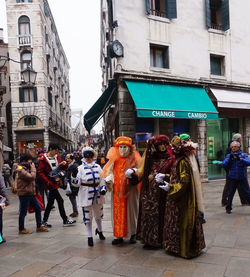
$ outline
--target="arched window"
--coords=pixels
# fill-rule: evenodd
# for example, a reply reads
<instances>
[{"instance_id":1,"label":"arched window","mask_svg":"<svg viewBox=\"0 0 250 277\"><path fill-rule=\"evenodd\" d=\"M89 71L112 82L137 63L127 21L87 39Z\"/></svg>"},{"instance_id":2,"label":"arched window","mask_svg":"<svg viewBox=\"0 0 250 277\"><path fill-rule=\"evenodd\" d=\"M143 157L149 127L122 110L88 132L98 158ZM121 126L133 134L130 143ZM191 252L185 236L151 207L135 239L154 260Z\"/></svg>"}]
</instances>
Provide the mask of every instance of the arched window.
<instances>
[{"instance_id":1,"label":"arched window","mask_svg":"<svg viewBox=\"0 0 250 277\"><path fill-rule=\"evenodd\" d=\"M21 70L23 70L27 68L29 66L33 67L32 66L32 55L30 51L25 51L21 53Z\"/></svg>"},{"instance_id":2,"label":"arched window","mask_svg":"<svg viewBox=\"0 0 250 277\"><path fill-rule=\"evenodd\" d=\"M26 117L24 119L24 126L35 126L37 124L36 119L36 117L30 116Z\"/></svg>"},{"instance_id":3,"label":"arched window","mask_svg":"<svg viewBox=\"0 0 250 277\"><path fill-rule=\"evenodd\" d=\"M30 35L31 31L30 33L30 21L29 17L25 16L21 16L18 21L19 31L19 35Z\"/></svg>"}]
</instances>

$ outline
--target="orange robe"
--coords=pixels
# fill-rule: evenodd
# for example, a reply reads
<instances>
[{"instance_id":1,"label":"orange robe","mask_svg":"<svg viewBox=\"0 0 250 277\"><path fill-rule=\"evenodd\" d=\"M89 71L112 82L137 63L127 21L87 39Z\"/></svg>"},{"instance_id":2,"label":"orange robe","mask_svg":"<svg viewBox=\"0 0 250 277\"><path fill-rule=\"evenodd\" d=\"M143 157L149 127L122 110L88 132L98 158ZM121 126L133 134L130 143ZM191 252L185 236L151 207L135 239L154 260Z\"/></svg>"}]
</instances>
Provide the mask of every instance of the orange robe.
<instances>
[{"instance_id":1,"label":"orange robe","mask_svg":"<svg viewBox=\"0 0 250 277\"><path fill-rule=\"evenodd\" d=\"M133 235L130 230L131 222L137 221L138 208L138 204L139 198L138 199L139 186L138 184L136 189L135 187L130 185L125 175L126 169L137 167L141 157L137 151L133 151L128 157L120 157L119 151L117 147L112 147L109 152L107 156L109 161L103 169L106 177L111 170L114 176L113 193L113 223L114 237L126 237L129 235ZM128 207L128 201L131 198L132 206ZM131 212L131 209L136 211L134 216ZM137 223L132 223L133 225ZM133 218L136 217L136 220Z\"/></svg>"}]
</instances>

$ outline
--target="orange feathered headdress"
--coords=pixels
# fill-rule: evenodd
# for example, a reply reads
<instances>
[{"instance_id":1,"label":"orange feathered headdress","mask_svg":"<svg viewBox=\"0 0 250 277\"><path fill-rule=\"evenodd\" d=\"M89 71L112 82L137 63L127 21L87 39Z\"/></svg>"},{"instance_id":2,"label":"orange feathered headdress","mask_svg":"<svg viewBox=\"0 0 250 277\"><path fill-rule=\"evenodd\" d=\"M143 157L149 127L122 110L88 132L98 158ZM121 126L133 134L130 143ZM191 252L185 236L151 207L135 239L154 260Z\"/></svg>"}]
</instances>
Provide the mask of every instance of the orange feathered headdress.
<instances>
[{"instance_id":1,"label":"orange feathered headdress","mask_svg":"<svg viewBox=\"0 0 250 277\"><path fill-rule=\"evenodd\" d=\"M119 145L126 145L130 147L132 146L132 139L129 137L123 136L121 136L117 138L114 142L114 147L119 147Z\"/></svg>"}]
</instances>

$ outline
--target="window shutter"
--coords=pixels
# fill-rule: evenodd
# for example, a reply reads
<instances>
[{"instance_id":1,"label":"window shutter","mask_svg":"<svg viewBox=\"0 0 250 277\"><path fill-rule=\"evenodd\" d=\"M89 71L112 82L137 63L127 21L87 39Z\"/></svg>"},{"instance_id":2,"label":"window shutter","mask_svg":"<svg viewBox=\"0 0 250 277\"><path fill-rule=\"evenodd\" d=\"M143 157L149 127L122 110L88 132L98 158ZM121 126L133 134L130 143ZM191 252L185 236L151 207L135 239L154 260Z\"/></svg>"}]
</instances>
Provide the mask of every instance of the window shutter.
<instances>
[{"instance_id":1,"label":"window shutter","mask_svg":"<svg viewBox=\"0 0 250 277\"><path fill-rule=\"evenodd\" d=\"M35 86L33 89L34 98L34 102L37 102L37 89Z\"/></svg>"},{"instance_id":2,"label":"window shutter","mask_svg":"<svg viewBox=\"0 0 250 277\"><path fill-rule=\"evenodd\" d=\"M211 24L210 13L210 0L205 0L205 4L206 16L206 26L209 28L211 28Z\"/></svg>"},{"instance_id":3,"label":"window shutter","mask_svg":"<svg viewBox=\"0 0 250 277\"><path fill-rule=\"evenodd\" d=\"M222 30L225 31L229 29L230 29L230 25L229 12L229 0L223 0L222 3L221 9L222 21Z\"/></svg>"},{"instance_id":4,"label":"window shutter","mask_svg":"<svg viewBox=\"0 0 250 277\"><path fill-rule=\"evenodd\" d=\"M165 68L168 69L169 69L169 47L166 47L164 50L164 56Z\"/></svg>"},{"instance_id":5,"label":"window shutter","mask_svg":"<svg viewBox=\"0 0 250 277\"><path fill-rule=\"evenodd\" d=\"M170 19L177 18L177 11L176 0L165 0L166 2L165 1L166 9L166 17Z\"/></svg>"},{"instance_id":6,"label":"window shutter","mask_svg":"<svg viewBox=\"0 0 250 277\"><path fill-rule=\"evenodd\" d=\"M24 102L24 91L22 87L20 87L19 90L19 102Z\"/></svg>"},{"instance_id":7,"label":"window shutter","mask_svg":"<svg viewBox=\"0 0 250 277\"><path fill-rule=\"evenodd\" d=\"M33 1L34 0L29 0L27 1L31 3Z\"/></svg>"},{"instance_id":8,"label":"window shutter","mask_svg":"<svg viewBox=\"0 0 250 277\"><path fill-rule=\"evenodd\" d=\"M20 0L16 0L17 3L20 3Z\"/></svg>"},{"instance_id":9,"label":"window shutter","mask_svg":"<svg viewBox=\"0 0 250 277\"><path fill-rule=\"evenodd\" d=\"M146 2L146 12L147 14L151 14L150 1L151 0L145 0Z\"/></svg>"}]
</instances>

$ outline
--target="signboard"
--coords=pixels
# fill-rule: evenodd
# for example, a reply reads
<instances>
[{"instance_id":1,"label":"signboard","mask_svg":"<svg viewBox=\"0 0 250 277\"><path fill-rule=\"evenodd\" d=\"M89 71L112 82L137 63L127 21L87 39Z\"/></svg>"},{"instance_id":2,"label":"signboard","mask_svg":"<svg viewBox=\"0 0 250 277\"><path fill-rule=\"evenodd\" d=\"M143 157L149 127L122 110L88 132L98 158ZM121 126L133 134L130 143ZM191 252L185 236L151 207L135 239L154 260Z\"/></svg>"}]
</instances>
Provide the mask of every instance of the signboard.
<instances>
[{"instance_id":1,"label":"signboard","mask_svg":"<svg viewBox=\"0 0 250 277\"><path fill-rule=\"evenodd\" d=\"M218 113L214 113L198 112L181 111L177 111L157 110L137 110L137 117L157 118L169 118L196 119L218 119Z\"/></svg>"}]
</instances>

